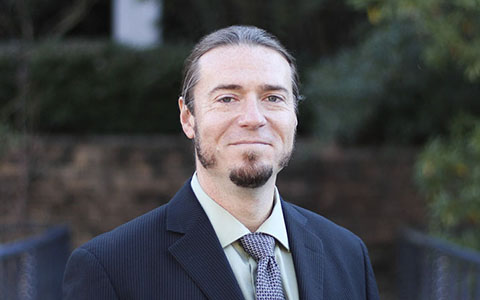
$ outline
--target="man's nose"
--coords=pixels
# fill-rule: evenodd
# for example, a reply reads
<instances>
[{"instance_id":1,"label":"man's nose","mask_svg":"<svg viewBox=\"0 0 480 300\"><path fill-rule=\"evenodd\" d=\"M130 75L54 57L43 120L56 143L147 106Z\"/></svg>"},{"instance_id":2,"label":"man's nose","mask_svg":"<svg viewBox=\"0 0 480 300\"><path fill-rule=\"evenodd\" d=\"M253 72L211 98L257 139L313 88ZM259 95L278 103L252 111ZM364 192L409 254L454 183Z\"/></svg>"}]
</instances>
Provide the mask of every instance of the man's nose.
<instances>
[{"instance_id":1,"label":"man's nose","mask_svg":"<svg viewBox=\"0 0 480 300\"><path fill-rule=\"evenodd\" d=\"M249 128L256 129L265 125L266 124L266 120L261 103L259 99L255 97L249 97L244 103L239 120L239 126Z\"/></svg>"}]
</instances>

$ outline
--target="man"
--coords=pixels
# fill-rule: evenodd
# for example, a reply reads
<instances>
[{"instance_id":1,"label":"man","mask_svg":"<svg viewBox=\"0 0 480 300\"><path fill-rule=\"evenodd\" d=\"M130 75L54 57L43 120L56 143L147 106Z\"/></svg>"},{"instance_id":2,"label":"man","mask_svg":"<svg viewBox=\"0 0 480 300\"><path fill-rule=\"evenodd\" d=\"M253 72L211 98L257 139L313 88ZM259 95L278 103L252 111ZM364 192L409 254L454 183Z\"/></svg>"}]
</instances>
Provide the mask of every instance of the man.
<instances>
[{"instance_id":1,"label":"man","mask_svg":"<svg viewBox=\"0 0 480 300\"><path fill-rule=\"evenodd\" d=\"M202 39L195 47L186 62L182 95L178 101L180 110L180 121L185 135L194 141L196 157L196 172L169 203L90 241L73 252L66 269L64 281L64 299L332 299L378 299L378 292L365 245L358 237L320 216L282 200L275 185L277 175L287 163L292 153L297 123L296 107L299 96L296 70L293 58L272 35L255 27L233 26L215 32Z\"/></svg>"}]
</instances>

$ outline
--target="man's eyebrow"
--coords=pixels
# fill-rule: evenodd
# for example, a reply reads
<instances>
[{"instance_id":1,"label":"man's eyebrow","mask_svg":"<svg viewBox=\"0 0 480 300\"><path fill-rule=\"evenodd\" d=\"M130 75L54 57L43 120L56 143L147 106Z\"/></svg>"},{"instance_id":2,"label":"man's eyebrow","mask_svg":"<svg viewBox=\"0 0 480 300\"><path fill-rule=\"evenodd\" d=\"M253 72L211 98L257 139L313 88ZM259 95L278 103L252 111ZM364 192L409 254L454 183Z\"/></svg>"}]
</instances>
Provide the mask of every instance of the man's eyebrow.
<instances>
[{"instance_id":1,"label":"man's eyebrow","mask_svg":"<svg viewBox=\"0 0 480 300\"><path fill-rule=\"evenodd\" d=\"M240 85L236 84L220 84L211 90L208 94L210 96L213 94L217 91L222 90L241 90L244 88ZM287 93L288 93L288 90L284 87L280 85L265 84L260 86L260 90L263 92L270 91L281 91Z\"/></svg>"},{"instance_id":2,"label":"man's eyebrow","mask_svg":"<svg viewBox=\"0 0 480 300\"><path fill-rule=\"evenodd\" d=\"M210 96L214 93L219 90L241 90L242 88L242 86L235 84L220 84L211 90L208 94Z\"/></svg>"},{"instance_id":3,"label":"man's eyebrow","mask_svg":"<svg viewBox=\"0 0 480 300\"><path fill-rule=\"evenodd\" d=\"M260 89L265 92L266 91L281 91L287 93L288 93L288 90L284 87L279 85L275 85L266 84L262 85Z\"/></svg>"}]
</instances>

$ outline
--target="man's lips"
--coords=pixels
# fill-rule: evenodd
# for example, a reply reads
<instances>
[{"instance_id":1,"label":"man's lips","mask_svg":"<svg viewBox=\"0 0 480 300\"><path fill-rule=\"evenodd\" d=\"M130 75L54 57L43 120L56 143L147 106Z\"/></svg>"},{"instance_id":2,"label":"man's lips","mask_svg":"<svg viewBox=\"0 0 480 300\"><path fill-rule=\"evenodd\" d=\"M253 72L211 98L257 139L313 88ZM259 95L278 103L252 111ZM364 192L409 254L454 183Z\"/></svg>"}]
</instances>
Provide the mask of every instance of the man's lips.
<instances>
[{"instance_id":1,"label":"man's lips","mask_svg":"<svg viewBox=\"0 0 480 300\"><path fill-rule=\"evenodd\" d=\"M269 143L264 141L248 140L244 140L246 141L239 141L228 144L231 145L264 145L268 146L272 144Z\"/></svg>"}]
</instances>

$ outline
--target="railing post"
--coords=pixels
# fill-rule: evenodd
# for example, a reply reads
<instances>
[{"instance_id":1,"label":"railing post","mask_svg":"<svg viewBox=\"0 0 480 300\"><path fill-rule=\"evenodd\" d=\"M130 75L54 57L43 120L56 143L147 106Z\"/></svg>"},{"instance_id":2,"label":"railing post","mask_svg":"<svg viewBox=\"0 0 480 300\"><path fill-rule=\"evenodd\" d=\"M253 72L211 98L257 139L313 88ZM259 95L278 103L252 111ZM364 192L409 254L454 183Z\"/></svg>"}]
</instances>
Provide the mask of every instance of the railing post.
<instances>
[{"instance_id":1,"label":"railing post","mask_svg":"<svg viewBox=\"0 0 480 300\"><path fill-rule=\"evenodd\" d=\"M476 300L480 299L480 253L468 249L462 248L454 244L411 230L404 230L401 234L399 242L398 263L398 293L399 299L413 299L426 300L424 299L446 300L455 299Z\"/></svg>"},{"instance_id":2,"label":"railing post","mask_svg":"<svg viewBox=\"0 0 480 300\"><path fill-rule=\"evenodd\" d=\"M55 226L57 227L48 228L38 235L34 235L17 241L4 244L0 244L0 299L5 300L15 300L19 299L24 300L47 299L51 300L62 299L61 290L64 269L70 252L70 230L65 226ZM5 226L0 228L0 237L4 231L22 230L24 226ZM41 226L25 226L31 230L34 228L38 230Z\"/></svg>"}]
</instances>

